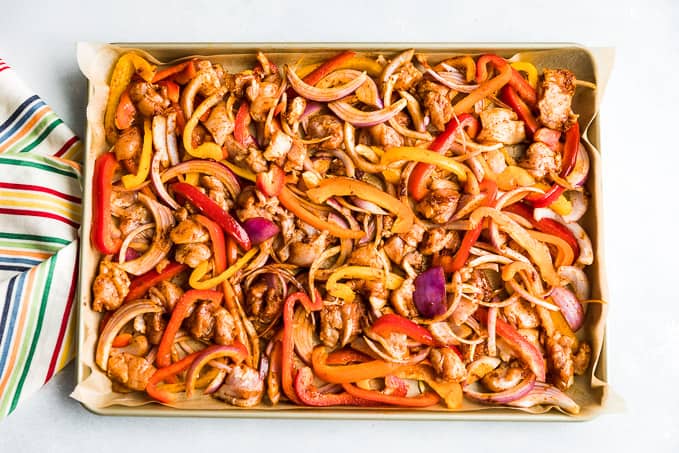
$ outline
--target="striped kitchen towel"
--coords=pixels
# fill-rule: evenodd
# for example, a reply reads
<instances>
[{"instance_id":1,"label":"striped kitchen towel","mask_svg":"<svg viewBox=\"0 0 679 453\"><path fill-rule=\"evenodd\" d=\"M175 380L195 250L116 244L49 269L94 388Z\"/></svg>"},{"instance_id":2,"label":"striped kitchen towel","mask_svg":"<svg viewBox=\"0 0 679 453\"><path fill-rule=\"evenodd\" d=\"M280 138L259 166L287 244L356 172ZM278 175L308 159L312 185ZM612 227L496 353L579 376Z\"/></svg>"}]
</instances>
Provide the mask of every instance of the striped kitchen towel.
<instances>
[{"instance_id":1,"label":"striped kitchen towel","mask_svg":"<svg viewBox=\"0 0 679 453\"><path fill-rule=\"evenodd\" d=\"M81 213L80 141L53 111L21 81L13 69L0 58L0 419L14 410L20 402L32 394L69 362L74 352L73 334L74 330L73 304L76 291L78 263L78 232Z\"/></svg>"}]
</instances>

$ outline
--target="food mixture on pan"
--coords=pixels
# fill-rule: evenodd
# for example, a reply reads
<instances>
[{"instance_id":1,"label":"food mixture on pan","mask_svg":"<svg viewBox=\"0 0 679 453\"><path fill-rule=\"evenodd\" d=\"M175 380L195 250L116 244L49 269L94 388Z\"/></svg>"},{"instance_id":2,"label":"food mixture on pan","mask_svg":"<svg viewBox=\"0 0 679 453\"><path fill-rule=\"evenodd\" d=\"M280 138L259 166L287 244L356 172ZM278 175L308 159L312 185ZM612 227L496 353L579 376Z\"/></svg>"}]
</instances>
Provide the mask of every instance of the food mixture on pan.
<instances>
[{"instance_id":1,"label":"food mixture on pan","mask_svg":"<svg viewBox=\"0 0 679 453\"><path fill-rule=\"evenodd\" d=\"M524 408L547 404L575 414L579 409L568 390L590 366L591 347L578 333L586 319L583 307L590 295L584 268L593 262L592 243L578 221L587 211L589 160L571 104L578 83L570 70L558 68L537 69L529 62L510 62L496 55L460 56L439 61L408 49L401 53L374 57L346 50L323 62L299 61L295 66L283 65L261 53L252 57L252 68L239 72L206 59L192 59L170 67L157 67L135 53L122 54L113 69L103 127L111 150L98 156L94 167L92 245L102 254L92 288L92 309L101 313L95 362L108 375L116 392L142 392L162 403L212 397L239 408L288 403L304 406L427 407L460 408L464 401Z\"/></svg>"}]
</instances>

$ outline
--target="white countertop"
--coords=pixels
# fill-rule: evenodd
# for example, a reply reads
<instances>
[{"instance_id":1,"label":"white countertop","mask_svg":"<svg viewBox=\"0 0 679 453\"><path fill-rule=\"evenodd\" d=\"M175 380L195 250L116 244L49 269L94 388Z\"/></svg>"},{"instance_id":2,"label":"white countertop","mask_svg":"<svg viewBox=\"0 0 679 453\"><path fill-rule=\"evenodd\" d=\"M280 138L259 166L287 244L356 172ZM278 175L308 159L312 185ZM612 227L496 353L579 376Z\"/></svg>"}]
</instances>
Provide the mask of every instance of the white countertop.
<instances>
[{"instance_id":1,"label":"white countertop","mask_svg":"<svg viewBox=\"0 0 679 453\"><path fill-rule=\"evenodd\" d=\"M6 59L76 132L82 135L86 87L75 60L76 41L273 41L530 42L577 42L592 46L616 46L616 63L601 110L602 150L604 162L605 244L611 300L608 324L609 376L613 391L625 399L625 408L585 423L452 423L434 422L233 420L112 418L92 415L68 396L75 383L72 365L0 424L0 452L87 451L105 452L140 451L147 446L159 451L207 451L209 447L221 447L223 451L302 450L336 452L357 449L379 451L510 451L584 452L589 451L679 451L679 298L676 294L679 218L676 186L679 182L677 141L679 94L679 3L670 1L562 2L550 6L543 0L519 1L393 1L378 5L367 0L337 2L249 1L185 1L166 0L154 6L144 1L81 2L65 0L41 6L36 2L4 1L0 23L0 57Z\"/></svg>"}]
</instances>

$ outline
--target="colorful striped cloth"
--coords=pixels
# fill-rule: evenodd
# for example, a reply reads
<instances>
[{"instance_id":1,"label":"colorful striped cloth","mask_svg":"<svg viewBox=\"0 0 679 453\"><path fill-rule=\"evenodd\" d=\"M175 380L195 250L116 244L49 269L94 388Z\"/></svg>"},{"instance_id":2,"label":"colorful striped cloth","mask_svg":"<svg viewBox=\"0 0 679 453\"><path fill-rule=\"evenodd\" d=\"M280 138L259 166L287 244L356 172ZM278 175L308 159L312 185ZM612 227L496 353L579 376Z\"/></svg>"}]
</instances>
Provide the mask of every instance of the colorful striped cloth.
<instances>
[{"instance_id":1,"label":"colorful striped cloth","mask_svg":"<svg viewBox=\"0 0 679 453\"><path fill-rule=\"evenodd\" d=\"M14 71L0 58L0 419L14 410L20 402L32 394L69 362L74 352L74 329L73 304L76 291L78 267L78 235L81 213L80 146L79 140L53 111L19 79Z\"/></svg>"}]
</instances>

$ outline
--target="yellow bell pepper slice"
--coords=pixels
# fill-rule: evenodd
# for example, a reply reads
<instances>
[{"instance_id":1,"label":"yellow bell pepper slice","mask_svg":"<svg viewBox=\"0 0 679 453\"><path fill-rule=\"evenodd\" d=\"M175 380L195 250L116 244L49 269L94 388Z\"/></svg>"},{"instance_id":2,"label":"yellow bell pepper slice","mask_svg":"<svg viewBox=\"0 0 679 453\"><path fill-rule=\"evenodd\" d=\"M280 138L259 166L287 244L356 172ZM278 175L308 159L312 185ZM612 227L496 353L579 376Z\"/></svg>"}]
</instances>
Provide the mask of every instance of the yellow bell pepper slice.
<instances>
[{"instance_id":1,"label":"yellow bell pepper slice","mask_svg":"<svg viewBox=\"0 0 679 453\"><path fill-rule=\"evenodd\" d=\"M572 210L572 205L570 201L562 194L548 207L556 213L563 216L569 214ZM550 189L550 186L544 183L537 183L533 186L546 191Z\"/></svg>"},{"instance_id":2,"label":"yellow bell pepper slice","mask_svg":"<svg viewBox=\"0 0 679 453\"><path fill-rule=\"evenodd\" d=\"M249 181L254 182L256 181L256 175L252 172L242 167L236 165L226 160L219 161L228 168L235 174Z\"/></svg>"},{"instance_id":3,"label":"yellow bell pepper slice","mask_svg":"<svg viewBox=\"0 0 679 453\"><path fill-rule=\"evenodd\" d=\"M149 174L152 156L152 138L151 121L147 118L144 122L144 130L142 150L140 158L137 173L134 175L130 174L122 176L122 182L125 188L129 189L140 185L145 181Z\"/></svg>"},{"instance_id":4,"label":"yellow bell pepper slice","mask_svg":"<svg viewBox=\"0 0 679 453\"><path fill-rule=\"evenodd\" d=\"M451 158L435 152L415 147L396 147L391 148L382 155L381 164L386 166L394 162L401 161L413 161L431 164L448 171L454 173L461 182L467 181L467 175L470 171L467 166Z\"/></svg>"},{"instance_id":5,"label":"yellow bell pepper slice","mask_svg":"<svg viewBox=\"0 0 679 453\"><path fill-rule=\"evenodd\" d=\"M224 154L220 146L213 142L206 142L194 149L192 142L192 136L193 130L196 126L201 116L220 101L221 101L227 90L226 87L223 87L203 101L195 110L184 128L183 137L183 141L184 147L187 153L194 157L202 159L212 159L218 161L224 158Z\"/></svg>"},{"instance_id":6,"label":"yellow bell pepper slice","mask_svg":"<svg viewBox=\"0 0 679 453\"><path fill-rule=\"evenodd\" d=\"M534 89L537 89L538 74L537 70L534 65L528 62L522 61L511 63L511 67L520 72L526 74L529 85Z\"/></svg>"},{"instance_id":7,"label":"yellow bell pepper slice","mask_svg":"<svg viewBox=\"0 0 679 453\"><path fill-rule=\"evenodd\" d=\"M142 57L132 52L129 52L122 55L115 64L109 83L109 94L105 112L104 123L106 138L109 143L113 143L117 140L118 134L115 125L115 114L121 97L135 73L148 83L152 80L155 74L157 66L150 63Z\"/></svg>"},{"instance_id":8,"label":"yellow bell pepper slice","mask_svg":"<svg viewBox=\"0 0 679 453\"><path fill-rule=\"evenodd\" d=\"M476 78L476 63L472 57L468 55L466 55L445 60L442 62L459 70L463 69L462 73L465 74L465 78L467 82L473 82ZM440 64L436 66L438 67Z\"/></svg>"},{"instance_id":9,"label":"yellow bell pepper slice","mask_svg":"<svg viewBox=\"0 0 679 453\"><path fill-rule=\"evenodd\" d=\"M202 290L210 289L215 287L228 279L234 275L247 264L255 255L258 252L259 248L255 247L246 253L232 265L220 274L212 278L205 280L201 280L207 273L209 269L209 263L205 260L197 266L191 274L189 278L189 283L192 288Z\"/></svg>"},{"instance_id":10,"label":"yellow bell pepper slice","mask_svg":"<svg viewBox=\"0 0 679 453\"><path fill-rule=\"evenodd\" d=\"M339 280L347 278L367 280L379 280L384 278L384 271L365 266L344 266L332 273L328 279L326 284L326 288L329 294L350 303L354 301L356 296L353 290L347 285L339 282ZM397 289L403 284L403 278L393 273L388 273L386 277L386 283L387 289L392 290Z\"/></svg>"}]
</instances>

